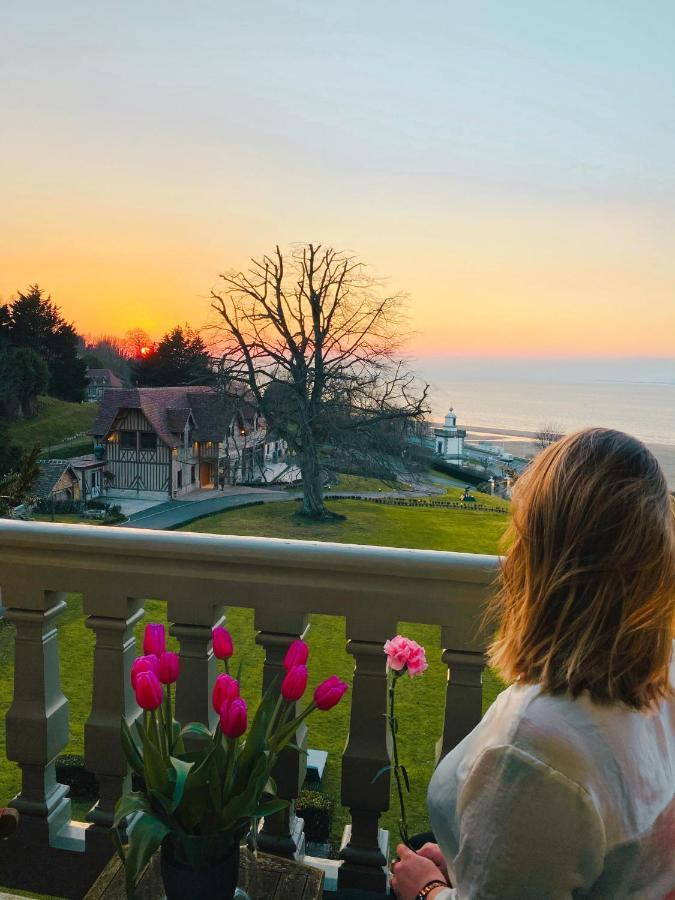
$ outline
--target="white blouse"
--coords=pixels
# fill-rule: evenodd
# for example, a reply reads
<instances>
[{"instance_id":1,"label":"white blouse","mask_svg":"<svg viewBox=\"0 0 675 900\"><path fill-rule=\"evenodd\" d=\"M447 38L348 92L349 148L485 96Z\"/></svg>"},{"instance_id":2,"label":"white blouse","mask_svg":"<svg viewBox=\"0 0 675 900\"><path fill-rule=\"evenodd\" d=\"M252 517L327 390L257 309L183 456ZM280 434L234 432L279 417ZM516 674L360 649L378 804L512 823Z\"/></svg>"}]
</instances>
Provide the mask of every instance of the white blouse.
<instances>
[{"instance_id":1,"label":"white blouse","mask_svg":"<svg viewBox=\"0 0 675 900\"><path fill-rule=\"evenodd\" d=\"M654 711L638 712L616 705L602 707L583 695L576 700L543 694L538 687L515 684L499 696L479 725L441 761L429 785L428 804L432 828L445 858L453 887L438 894L439 900L562 900L568 898L637 898L644 900L675 899L675 700L664 700ZM671 669L671 680L675 685L675 663Z\"/></svg>"}]
</instances>

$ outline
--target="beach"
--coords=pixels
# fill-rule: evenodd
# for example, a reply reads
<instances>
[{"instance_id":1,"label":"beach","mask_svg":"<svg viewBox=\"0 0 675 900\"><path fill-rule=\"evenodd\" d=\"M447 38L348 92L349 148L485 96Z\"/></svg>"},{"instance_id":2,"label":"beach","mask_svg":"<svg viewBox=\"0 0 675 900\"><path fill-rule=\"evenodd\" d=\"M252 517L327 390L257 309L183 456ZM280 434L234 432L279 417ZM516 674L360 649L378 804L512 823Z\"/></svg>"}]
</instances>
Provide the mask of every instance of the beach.
<instances>
[{"instance_id":1,"label":"beach","mask_svg":"<svg viewBox=\"0 0 675 900\"><path fill-rule=\"evenodd\" d=\"M475 444L486 442L502 446L506 452L516 457L526 458L540 451L540 447L536 440L536 432L515 429L466 425L467 435L466 439L468 443ZM675 445L669 443L645 441L650 450L654 453L664 471L671 491L675 491Z\"/></svg>"}]
</instances>

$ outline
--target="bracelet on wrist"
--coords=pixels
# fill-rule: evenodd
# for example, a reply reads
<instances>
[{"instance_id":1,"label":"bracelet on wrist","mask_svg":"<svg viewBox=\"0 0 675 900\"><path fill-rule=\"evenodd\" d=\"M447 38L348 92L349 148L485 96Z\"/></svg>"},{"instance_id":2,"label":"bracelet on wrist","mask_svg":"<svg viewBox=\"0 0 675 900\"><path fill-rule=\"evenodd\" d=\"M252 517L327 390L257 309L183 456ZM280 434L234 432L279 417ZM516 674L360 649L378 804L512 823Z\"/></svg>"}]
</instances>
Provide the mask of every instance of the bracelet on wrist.
<instances>
[{"instance_id":1,"label":"bracelet on wrist","mask_svg":"<svg viewBox=\"0 0 675 900\"><path fill-rule=\"evenodd\" d=\"M448 887L447 883L441 880L435 879L426 884L417 894L415 900L425 900L425 899L431 891L438 887Z\"/></svg>"}]
</instances>

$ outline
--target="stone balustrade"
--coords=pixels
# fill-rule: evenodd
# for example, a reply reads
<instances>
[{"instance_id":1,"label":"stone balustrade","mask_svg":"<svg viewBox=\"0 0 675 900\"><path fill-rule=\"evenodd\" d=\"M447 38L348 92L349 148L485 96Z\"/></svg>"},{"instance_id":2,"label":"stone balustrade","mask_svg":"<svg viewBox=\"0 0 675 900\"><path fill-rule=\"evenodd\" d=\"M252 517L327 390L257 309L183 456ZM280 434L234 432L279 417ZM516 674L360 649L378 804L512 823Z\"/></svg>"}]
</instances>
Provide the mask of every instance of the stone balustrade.
<instances>
[{"instance_id":1,"label":"stone balustrade","mask_svg":"<svg viewBox=\"0 0 675 900\"><path fill-rule=\"evenodd\" d=\"M222 621L228 605L255 609L256 642L265 650L263 685L278 675L287 645L303 632L311 613L344 617L347 651L354 659L349 736L342 759L341 799L351 818L341 853L340 886L382 890L386 880L387 835L379 827L381 814L389 808L390 780L386 774L373 782L374 775L390 761L386 721L386 671L382 645L402 620L441 626L438 652L449 669L443 730L437 752L446 753L481 719L482 640L478 627L483 603L499 569L497 557L324 543L0 520L0 591L7 618L16 626L14 695L7 717L7 756L21 767L21 791L12 802L21 813L21 834L32 844L87 853L110 847L109 831L115 802L128 785L128 773L119 740L120 718L132 722L139 712L129 683L130 664L137 652L133 632L147 598L166 602L170 630L180 644L181 672L176 699L178 719L214 725L210 697L216 670L211 644L211 626ZM67 789L55 780L55 760L69 740L68 703L61 690L57 627L67 593L81 593L86 622L95 637L91 711L84 732L86 765L100 780L100 798L84 826L73 826ZM275 775L281 796L291 801L288 812L265 823L258 839L267 850L290 856L302 849L302 824L292 806L304 779L304 757L290 751L281 758ZM304 729L297 741L307 744Z\"/></svg>"}]
</instances>

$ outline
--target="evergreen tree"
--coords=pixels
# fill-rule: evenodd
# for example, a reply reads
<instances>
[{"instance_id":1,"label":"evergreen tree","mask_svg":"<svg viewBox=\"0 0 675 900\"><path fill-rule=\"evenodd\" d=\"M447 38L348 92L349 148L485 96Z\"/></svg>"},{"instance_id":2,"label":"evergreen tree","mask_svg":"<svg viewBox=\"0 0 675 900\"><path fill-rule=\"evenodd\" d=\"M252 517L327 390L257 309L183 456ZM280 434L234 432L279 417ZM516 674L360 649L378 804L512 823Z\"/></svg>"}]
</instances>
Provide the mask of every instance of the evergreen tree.
<instances>
[{"instance_id":1,"label":"evergreen tree","mask_svg":"<svg viewBox=\"0 0 675 900\"><path fill-rule=\"evenodd\" d=\"M14 347L5 339L0 338L0 384L3 388L0 392L0 417L8 421L13 421L21 415L25 418L30 418L37 414L37 401L38 395L46 393L49 381L49 373L47 364L43 358L28 347Z\"/></svg>"},{"instance_id":2,"label":"evergreen tree","mask_svg":"<svg viewBox=\"0 0 675 900\"><path fill-rule=\"evenodd\" d=\"M48 367L50 379L49 390L50 394L61 399L76 402L83 401L86 384L86 365L79 355L79 338L73 326L65 321L55 303L36 284L30 286L26 294L20 292L16 301L0 309L0 331L6 335L13 346L32 350L44 359Z\"/></svg>"},{"instance_id":3,"label":"evergreen tree","mask_svg":"<svg viewBox=\"0 0 675 900\"><path fill-rule=\"evenodd\" d=\"M132 382L138 386L174 386L207 385L214 383L215 375L211 359L201 337L191 329L178 326L163 336L151 354L132 363Z\"/></svg>"}]
</instances>

